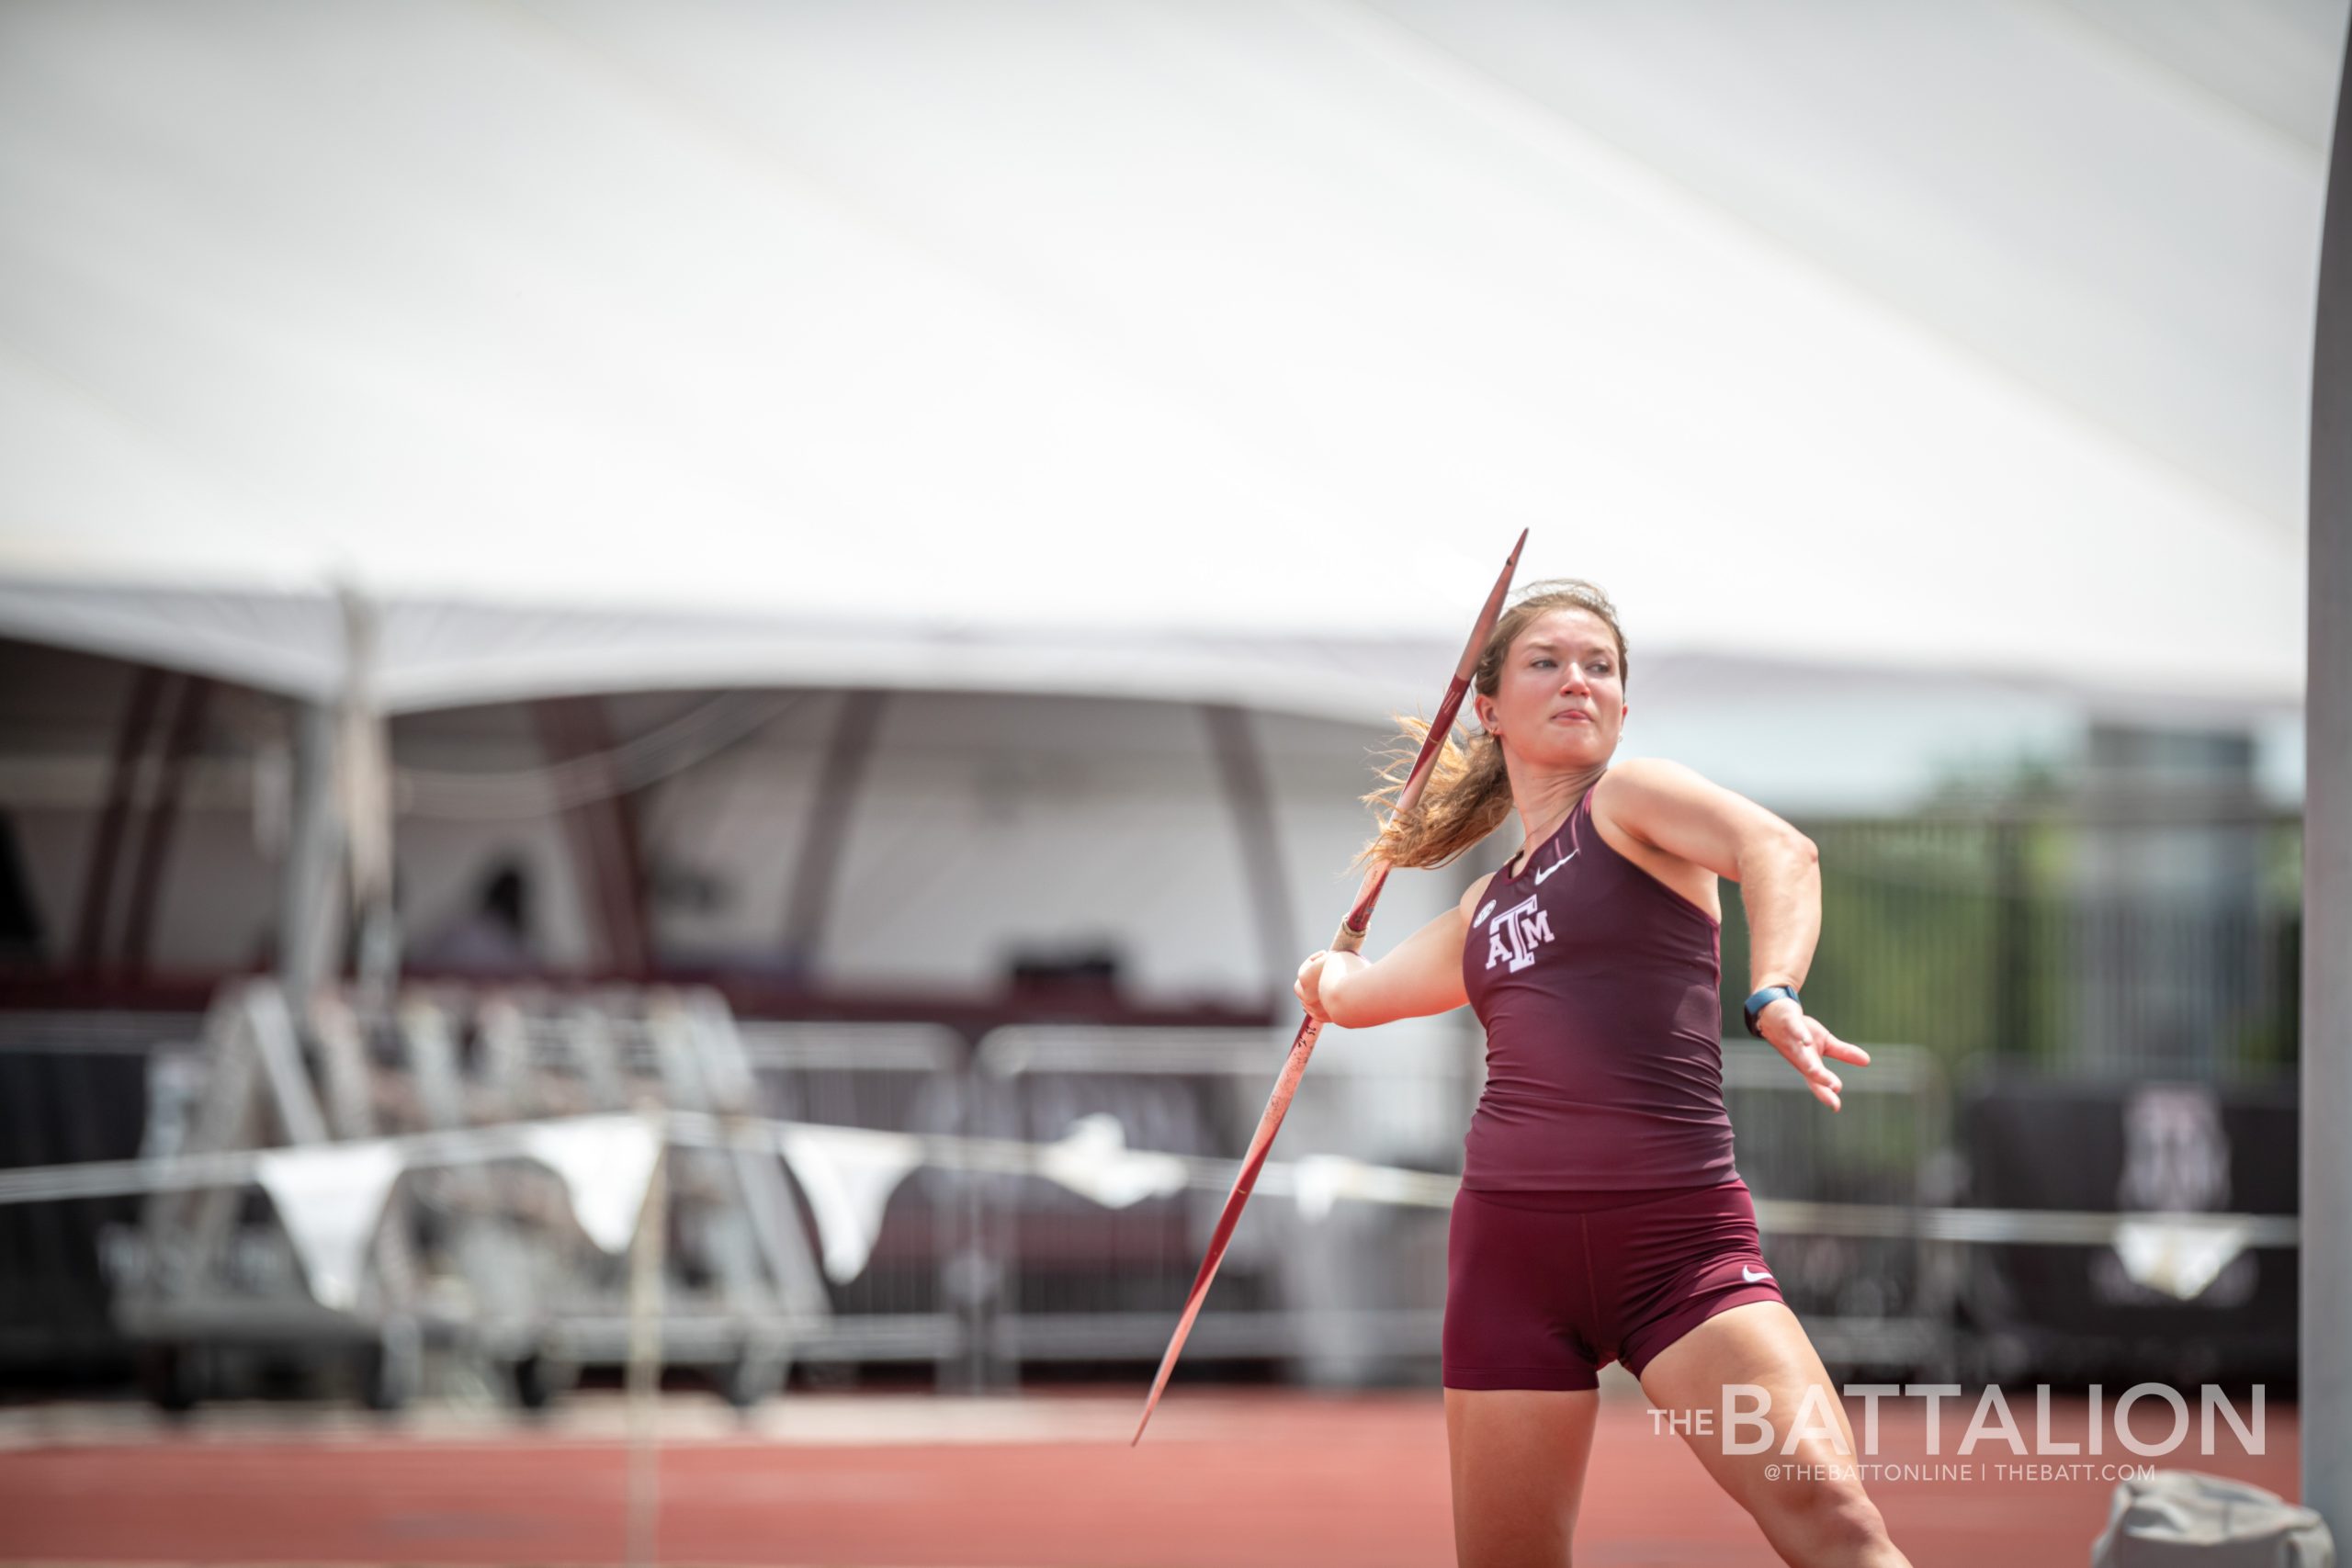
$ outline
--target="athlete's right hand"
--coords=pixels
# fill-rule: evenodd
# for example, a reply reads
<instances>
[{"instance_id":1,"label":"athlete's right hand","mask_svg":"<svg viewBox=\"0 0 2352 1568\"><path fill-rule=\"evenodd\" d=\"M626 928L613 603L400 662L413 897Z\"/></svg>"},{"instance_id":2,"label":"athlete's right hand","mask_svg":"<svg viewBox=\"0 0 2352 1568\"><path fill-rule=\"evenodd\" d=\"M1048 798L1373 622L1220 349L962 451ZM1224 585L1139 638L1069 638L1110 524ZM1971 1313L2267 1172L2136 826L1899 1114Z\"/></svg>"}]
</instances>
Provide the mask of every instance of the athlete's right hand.
<instances>
[{"instance_id":1,"label":"athlete's right hand","mask_svg":"<svg viewBox=\"0 0 2352 1568\"><path fill-rule=\"evenodd\" d=\"M1320 1023L1329 1023L1331 1020L1323 1006L1320 995L1320 985L1325 964L1330 955L1327 949L1312 954L1299 965L1293 990L1309 1017Z\"/></svg>"}]
</instances>

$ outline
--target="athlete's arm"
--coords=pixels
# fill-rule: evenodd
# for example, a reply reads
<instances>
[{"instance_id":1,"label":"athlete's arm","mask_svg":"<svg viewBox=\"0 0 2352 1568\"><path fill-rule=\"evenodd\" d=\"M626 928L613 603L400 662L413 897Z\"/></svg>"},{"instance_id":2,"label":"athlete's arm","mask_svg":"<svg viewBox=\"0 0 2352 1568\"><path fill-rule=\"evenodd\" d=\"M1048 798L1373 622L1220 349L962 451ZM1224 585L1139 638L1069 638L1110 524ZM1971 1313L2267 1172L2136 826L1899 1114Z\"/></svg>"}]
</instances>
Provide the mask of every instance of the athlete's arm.
<instances>
[{"instance_id":1,"label":"athlete's arm","mask_svg":"<svg viewBox=\"0 0 2352 1568\"><path fill-rule=\"evenodd\" d=\"M1821 915L1817 848L1804 834L1761 806L1710 782L1686 766L1657 759L1637 759L1613 766L1596 788L1594 809L1606 810L1611 822L1640 841L1738 883L1750 930L1750 991L1772 985L1801 986L1818 941ZM1835 1036L1794 1002L1783 998L1764 1010L1758 1022L1766 1038L1806 1077L1817 1098L1833 1110L1839 1109L1841 1082L1822 1057L1866 1066L1868 1054Z\"/></svg>"},{"instance_id":2,"label":"athlete's arm","mask_svg":"<svg viewBox=\"0 0 2352 1568\"><path fill-rule=\"evenodd\" d=\"M1752 989L1768 985L1801 986L1819 936L1820 897L1816 848L1807 837L1770 810L1676 762L1636 758L1612 767L1597 787L1593 806L1631 837L1739 884L1749 918Z\"/></svg>"},{"instance_id":3,"label":"athlete's arm","mask_svg":"<svg viewBox=\"0 0 2352 1568\"><path fill-rule=\"evenodd\" d=\"M1467 1003L1462 975L1462 953L1466 935L1469 902L1486 884L1482 877L1454 908L1441 913L1378 961L1368 961L1359 953L1323 953L1310 956L1300 967L1294 990L1311 1017L1346 1028L1367 1028L1399 1019L1440 1013Z\"/></svg>"}]
</instances>

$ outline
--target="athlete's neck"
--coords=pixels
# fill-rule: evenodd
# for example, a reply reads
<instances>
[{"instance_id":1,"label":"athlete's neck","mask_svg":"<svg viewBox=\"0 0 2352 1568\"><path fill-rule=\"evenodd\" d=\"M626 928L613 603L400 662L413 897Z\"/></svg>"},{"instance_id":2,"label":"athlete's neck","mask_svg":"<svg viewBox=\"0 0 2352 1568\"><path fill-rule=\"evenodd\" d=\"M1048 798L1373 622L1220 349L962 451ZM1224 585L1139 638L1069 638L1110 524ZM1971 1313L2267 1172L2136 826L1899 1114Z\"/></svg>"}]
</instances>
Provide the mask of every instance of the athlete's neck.
<instances>
[{"instance_id":1,"label":"athlete's neck","mask_svg":"<svg viewBox=\"0 0 2352 1568\"><path fill-rule=\"evenodd\" d=\"M1526 834L1522 847L1510 863L1514 870L1524 866L1526 858L1558 829L1583 797L1608 770L1605 762L1591 768L1570 773L1522 777L1517 766L1510 769L1512 800Z\"/></svg>"}]
</instances>

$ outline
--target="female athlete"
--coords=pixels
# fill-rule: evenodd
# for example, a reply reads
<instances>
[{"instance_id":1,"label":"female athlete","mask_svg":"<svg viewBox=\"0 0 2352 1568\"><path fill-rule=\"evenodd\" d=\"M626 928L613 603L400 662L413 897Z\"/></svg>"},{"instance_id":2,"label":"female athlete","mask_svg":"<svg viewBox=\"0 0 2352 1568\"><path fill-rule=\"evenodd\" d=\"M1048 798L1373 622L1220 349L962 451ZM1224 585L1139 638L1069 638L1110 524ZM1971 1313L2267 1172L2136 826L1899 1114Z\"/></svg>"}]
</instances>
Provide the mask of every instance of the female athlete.
<instances>
[{"instance_id":1,"label":"female athlete","mask_svg":"<svg viewBox=\"0 0 2352 1568\"><path fill-rule=\"evenodd\" d=\"M1487 1032L1487 1082L1467 1134L1464 1183L1452 1213L1442 1354L1457 1556L1465 1568L1566 1564L1598 1411L1597 1370L1615 1359L1635 1375L1654 1409L1709 1416L1681 1424L1699 1460L1792 1564L1905 1564L1859 1480L1853 1434L1833 1384L1761 1256L1751 1196L1735 1168L1720 1063L1720 876L1740 883L1751 931L1751 1023L1836 1111L1843 1086L1825 1059L1864 1066L1870 1058L1805 1014L1798 995L1819 933L1819 883L1813 842L1770 812L1677 764L1645 759L1611 764L1625 723L1626 646L1612 604L1590 583L1538 583L1501 617L1477 664L1473 692L1482 734L1445 748L1420 804L1366 849L1398 867L1444 864L1517 814L1525 840L1510 862L1382 959L1320 952L1301 965L1295 989L1311 1016L1351 1029L1472 1005ZM1725 1386L1762 1389L1772 1438L1757 1453L1755 1426L1725 1436Z\"/></svg>"}]
</instances>

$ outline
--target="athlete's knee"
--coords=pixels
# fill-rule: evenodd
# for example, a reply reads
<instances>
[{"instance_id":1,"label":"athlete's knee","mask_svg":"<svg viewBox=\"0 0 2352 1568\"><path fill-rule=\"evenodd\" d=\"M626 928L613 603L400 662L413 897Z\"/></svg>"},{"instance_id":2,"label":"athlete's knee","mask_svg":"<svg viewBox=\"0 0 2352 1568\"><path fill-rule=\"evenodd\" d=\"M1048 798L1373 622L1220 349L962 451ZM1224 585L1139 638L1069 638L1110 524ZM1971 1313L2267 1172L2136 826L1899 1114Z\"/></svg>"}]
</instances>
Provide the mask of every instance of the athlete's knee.
<instances>
[{"instance_id":1,"label":"athlete's knee","mask_svg":"<svg viewBox=\"0 0 2352 1568\"><path fill-rule=\"evenodd\" d=\"M1889 1540L1882 1515L1858 1483L1841 1478L1803 1476L1768 1492L1768 1506L1773 1517L1773 1537L1796 1548L1799 1561L1865 1561Z\"/></svg>"}]
</instances>

